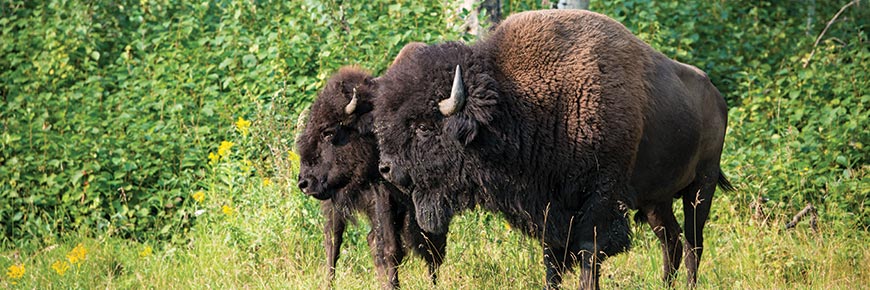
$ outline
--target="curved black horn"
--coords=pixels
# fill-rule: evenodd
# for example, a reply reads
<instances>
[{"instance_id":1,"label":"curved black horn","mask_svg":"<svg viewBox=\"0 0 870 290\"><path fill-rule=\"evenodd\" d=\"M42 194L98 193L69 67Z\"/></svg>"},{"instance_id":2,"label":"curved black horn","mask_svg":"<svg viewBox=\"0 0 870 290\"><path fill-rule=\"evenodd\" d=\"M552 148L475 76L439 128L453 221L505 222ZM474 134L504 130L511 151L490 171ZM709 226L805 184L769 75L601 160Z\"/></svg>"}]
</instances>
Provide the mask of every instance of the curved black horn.
<instances>
[{"instance_id":1,"label":"curved black horn","mask_svg":"<svg viewBox=\"0 0 870 290\"><path fill-rule=\"evenodd\" d=\"M451 94L449 98L439 102L439 109L441 113L445 116L449 116L462 109L464 106L466 99L466 95L461 73L460 65L457 65L456 67L453 85L451 90Z\"/></svg>"}]
</instances>

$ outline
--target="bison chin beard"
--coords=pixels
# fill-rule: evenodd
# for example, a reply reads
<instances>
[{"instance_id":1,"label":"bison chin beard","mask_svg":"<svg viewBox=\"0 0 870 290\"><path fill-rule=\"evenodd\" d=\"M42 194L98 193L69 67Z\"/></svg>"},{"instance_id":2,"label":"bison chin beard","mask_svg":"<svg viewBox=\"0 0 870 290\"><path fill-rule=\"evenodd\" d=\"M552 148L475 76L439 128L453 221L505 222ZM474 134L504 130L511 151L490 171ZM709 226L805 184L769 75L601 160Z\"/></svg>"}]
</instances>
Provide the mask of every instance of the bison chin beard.
<instances>
[{"instance_id":1,"label":"bison chin beard","mask_svg":"<svg viewBox=\"0 0 870 290\"><path fill-rule=\"evenodd\" d=\"M412 197L416 213L417 222L422 229L428 232L436 234L444 234L448 231L448 227L453 214L453 208L449 201L444 197L437 194L422 194L418 192L413 192Z\"/></svg>"}]
</instances>

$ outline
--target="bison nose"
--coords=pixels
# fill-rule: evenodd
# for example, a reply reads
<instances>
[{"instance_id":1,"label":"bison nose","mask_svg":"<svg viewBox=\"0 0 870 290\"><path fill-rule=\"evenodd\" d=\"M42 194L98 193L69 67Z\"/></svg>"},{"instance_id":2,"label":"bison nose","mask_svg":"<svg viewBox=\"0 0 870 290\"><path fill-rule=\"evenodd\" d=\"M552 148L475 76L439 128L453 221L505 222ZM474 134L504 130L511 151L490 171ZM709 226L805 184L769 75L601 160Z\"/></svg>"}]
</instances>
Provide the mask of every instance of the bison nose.
<instances>
[{"instance_id":1,"label":"bison nose","mask_svg":"<svg viewBox=\"0 0 870 290\"><path fill-rule=\"evenodd\" d=\"M390 166L382 163L381 165L380 163L379 170L380 174L384 175L385 176L389 174L390 172Z\"/></svg>"},{"instance_id":2,"label":"bison nose","mask_svg":"<svg viewBox=\"0 0 870 290\"><path fill-rule=\"evenodd\" d=\"M300 177L299 180L298 185L299 189L306 193L308 192L306 190L312 182L310 179L311 178L304 178Z\"/></svg>"},{"instance_id":3,"label":"bison nose","mask_svg":"<svg viewBox=\"0 0 870 290\"><path fill-rule=\"evenodd\" d=\"M401 166L394 166L393 162L387 161L382 161L379 165L378 169L380 174L388 181L399 187L405 187L409 186L411 182L409 177Z\"/></svg>"}]
</instances>

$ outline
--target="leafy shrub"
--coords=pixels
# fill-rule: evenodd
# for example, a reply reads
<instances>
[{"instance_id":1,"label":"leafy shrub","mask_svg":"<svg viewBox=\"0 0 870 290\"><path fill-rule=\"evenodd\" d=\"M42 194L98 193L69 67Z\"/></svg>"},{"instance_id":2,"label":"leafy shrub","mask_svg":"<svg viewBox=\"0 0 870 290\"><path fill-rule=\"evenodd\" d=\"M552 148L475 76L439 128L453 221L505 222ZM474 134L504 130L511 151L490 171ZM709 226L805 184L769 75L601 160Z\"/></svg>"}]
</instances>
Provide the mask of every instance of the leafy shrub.
<instances>
[{"instance_id":1,"label":"leafy shrub","mask_svg":"<svg viewBox=\"0 0 870 290\"><path fill-rule=\"evenodd\" d=\"M137 239L167 239L185 231L192 223L190 194L209 186L208 152L216 152L221 141L233 134L232 122L265 110L264 121L285 124L268 126L281 129L246 147L246 155L253 163L272 158L268 144L283 144L289 148L295 115L310 102L328 74L343 65L355 63L378 72L407 41L433 42L451 38L453 29L441 16L449 9L435 0L406 5L382 1L343 3L312 1L286 1L253 3L249 1L188 2L180 1L72 1L8 1L0 6L0 95L4 99L0 106L0 219L3 244L30 242L32 237L48 237L80 227Z\"/></svg>"}]
</instances>

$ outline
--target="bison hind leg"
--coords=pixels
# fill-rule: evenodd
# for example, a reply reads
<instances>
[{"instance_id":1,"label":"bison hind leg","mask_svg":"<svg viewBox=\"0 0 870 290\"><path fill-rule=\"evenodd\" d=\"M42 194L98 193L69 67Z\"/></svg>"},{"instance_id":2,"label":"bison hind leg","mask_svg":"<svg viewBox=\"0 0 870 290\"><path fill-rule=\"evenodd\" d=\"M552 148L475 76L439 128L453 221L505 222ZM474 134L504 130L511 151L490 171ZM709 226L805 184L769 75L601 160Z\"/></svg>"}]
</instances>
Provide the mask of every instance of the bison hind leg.
<instances>
[{"instance_id":1,"label":"bison hind leg","mask_svg":"<svg viewBox=\"0 0 870 290\"><path fill-rule=\"evenodd\" d=\"M716 161L716 166L710 166L709 170L700 171L695 180L688 186L679 192L683 200L686 256L685 260L687 271L687 283L689 288L694 288L697 280L697 273L703 251L703 230L709 215L715 190L720 178L720 170Z\"/></svg>"},{"instance_id":2,"label":"bison hind leg","mask_svg":"<svg viewBox=\"0 0 870 290\"><path fill-rule=\"evenodd\" d=\"M567 272L571 270L576 262L577 258L576 254L570 253L565 247L558 247L546 246L544 249L544 260L546 271L546 289L558 289L563 279L563 275Z\"/></svg>"}]
</instances>

